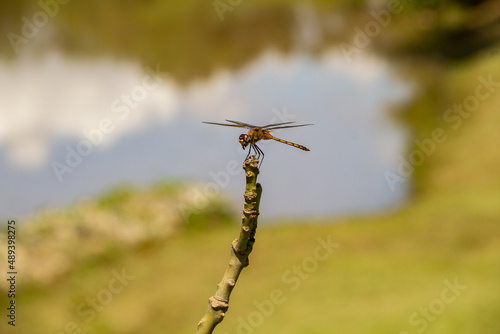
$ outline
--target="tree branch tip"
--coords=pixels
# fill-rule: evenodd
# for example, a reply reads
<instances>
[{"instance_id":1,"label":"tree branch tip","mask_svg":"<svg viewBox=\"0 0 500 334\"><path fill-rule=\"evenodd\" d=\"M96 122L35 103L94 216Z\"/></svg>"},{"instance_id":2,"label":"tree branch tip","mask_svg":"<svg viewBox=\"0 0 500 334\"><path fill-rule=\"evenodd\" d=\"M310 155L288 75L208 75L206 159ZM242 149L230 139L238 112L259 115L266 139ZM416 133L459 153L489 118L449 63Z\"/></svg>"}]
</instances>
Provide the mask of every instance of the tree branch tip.
<instances>
[{"instance_id":1,"label":"tree branch tip","mask_svg":"<svg viewBox=\"0 0 500 334\"><path fill-rule=\"evenodd\" d=\"M259 159L254 156L250 156L249 158L244 161L243 167L244 169L251 168L256 169L258 173L258 171Z\"/></svg>"}]
</instances>

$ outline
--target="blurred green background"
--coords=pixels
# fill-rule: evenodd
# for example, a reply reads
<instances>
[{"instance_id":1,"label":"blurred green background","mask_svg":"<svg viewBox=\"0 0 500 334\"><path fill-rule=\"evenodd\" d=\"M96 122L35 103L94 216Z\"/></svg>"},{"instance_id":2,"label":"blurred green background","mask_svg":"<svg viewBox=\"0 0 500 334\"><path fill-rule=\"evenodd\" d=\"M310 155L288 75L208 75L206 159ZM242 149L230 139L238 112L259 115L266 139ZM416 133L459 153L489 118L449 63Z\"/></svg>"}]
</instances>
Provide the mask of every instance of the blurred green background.
<instances>
[{"instance_id":1,"label":"blurred green background","mask_svg":"<svg viewBox=\"0 0 500 334\"><path fill-rule=\"evenodd\" d=\"M222 66L235 71L271 45L285 53L293 50L294 11L313 10L317 23L324 32L322 40L307 47L308 54L319 54L331 45L353 44L354 29L376 21L373 15L398 4L400 9L372 40L366 49L396 65L400 73L419 87L409 103L391 114L411 130L408 155L423 149L412 139L427 140L440 128L447 138L436 145L412 174L411 199L396 210L376 215L351 215L347 217L282 219L259 229L249 267L244 270L231 297L229 312L214 333L461 333L500 333L500 172L500 153L496 145L500 140L500 84L492 84L490 93L472 112L450 113L455 104L467 104L477 92L481 77L500 83L500 1L490 1L253 1L152 1L72 1L62 5L51 20L54 27L47 43L42 39L28 46L42 53L54 43L70 57L89 57L102 54L138 59L143 65L161 64L180 85L209 76ZM7 325L4 314L0 326L1 333L193 333L228 263L230 242L237 236L240 213L221 196L213 199L203 210L182 211L191 184L170 179L147 188L122 186L83 203L33 214L21 227L17 241L19 266L16 328ZM1 36L21 29L24 18L41 9L36 1L0 2ZM336 243L335 252L320 260L317 256L318 238ZM8 38L2 38L1 53L7 60L17 57ZM0 296L3 313L8 302L6 280L2 280ZM1 268L7 262L5 254L6 228L2 228ZM270 201L264 184L262 201ZM278 302L272 300L277 289L282 294Z\"/></svg>"}]
</instances>

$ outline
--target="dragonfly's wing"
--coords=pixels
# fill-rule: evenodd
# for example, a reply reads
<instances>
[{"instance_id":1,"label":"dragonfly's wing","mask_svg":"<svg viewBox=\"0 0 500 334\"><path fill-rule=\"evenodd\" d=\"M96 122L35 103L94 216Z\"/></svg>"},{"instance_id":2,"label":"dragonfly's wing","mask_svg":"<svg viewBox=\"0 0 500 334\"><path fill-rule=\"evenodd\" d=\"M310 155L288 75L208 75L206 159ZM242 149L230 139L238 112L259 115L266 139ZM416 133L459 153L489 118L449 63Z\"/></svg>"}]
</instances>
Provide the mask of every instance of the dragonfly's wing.
<instances>
[{"instance_id":1,"label":"dragonfly's wing","mask_svg":"<svg viewBox=\"0 0 500 334\"><path fill-rule=\"evenodd\" d=\"M270 131L277 130L275 129L280 129L298 127L313 125L313 124L290 125L285 125L287 124L291 124L296 122L288 122L272 124L261 127L246 123L235 121L229 120L225 120L228 122L235 123L233 124L220 123L210 122L203 122L201 123L209 124L225 126L251 129L252 128L264 129Z\"/></svg>"},{"instance_id":2,"label":"dragonfly's wing","mask_svg":"<svg viewBox=\"0 0 500 334\"><path fill-rule=\"evenodd\" d=\"M240 126L240 127L251 128L261 128L258 126L252 125L250 124L237 121L228 120L226 119L227 122L235 123L236 124Z\"/></svg>"},{"instance_id":3,"label":"dragonfly's wing","mask_svg":"<svg viewBox=\"0 0 500 334\"><path fill-rule=\"evenodd\" d=\"M233 127L244 128L247 126L232 124L217 123L213 122L203 122L201 123L210 124L217 125Z\"/></svg>"},{"instance_id":4,"label":"dragonfly's wing","mask_svg":"<svg viewBox=\"0 0 500 334\"><path fill-rule=\"evenodd\" d=\"M260 128L264 129L276 126L288 124L294 123L296 122L286 122L282 123L280 123L270 124L262 127Z\"/></svg>"},{"instance_id":5,"label":"dragonfly's wing","mask_svg":"<svg viewBox=\"0 0 500 334\"><path fill-rule=\"evenodd\" d=\"M298 127L313 125L314 124L303 124L299 125L295 125L281 126L266 128L266 130L271 131L273 131L279 129L291 128Z\"/></svg>"}]
</instances>

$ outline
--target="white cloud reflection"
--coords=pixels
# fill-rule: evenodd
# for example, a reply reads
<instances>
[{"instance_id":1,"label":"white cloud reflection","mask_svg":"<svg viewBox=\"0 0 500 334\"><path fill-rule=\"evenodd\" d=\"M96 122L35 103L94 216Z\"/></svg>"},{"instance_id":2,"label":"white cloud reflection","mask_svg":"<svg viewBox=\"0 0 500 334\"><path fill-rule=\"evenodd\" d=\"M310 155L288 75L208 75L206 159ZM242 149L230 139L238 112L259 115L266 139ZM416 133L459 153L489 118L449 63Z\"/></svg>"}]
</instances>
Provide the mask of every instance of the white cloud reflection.
<instances>
[{"instance_id":1,"label":"white cloud reflection","mask_svg":"<svg viewBox=\"0 0 500 334\"><path fill-rule=\"evenodd\" d=\"M112 144L125 134L136 131L145 125L159 120L164 121L171 119L177 111L179 94L175 85L171 79L164 77L158 89L150 90L145 98L133 108L125 119L119 119L112 106L113 102L131 94L134 87L141 86L148 72L137 64L123 61L118 62L111 59L91 60L69 59L57 53L51 53L41 57L33 58L28 56L9 62L0 62L0 90L2 98L0 102L0 144L5 146L10 163L23 167L39 167L47 162L54 140L72 138L79 139L84 138L82 131L98 127L101 119L108 118L117 123L114 131L108 134L103 146Z\"/></svg>"}]
</instances>

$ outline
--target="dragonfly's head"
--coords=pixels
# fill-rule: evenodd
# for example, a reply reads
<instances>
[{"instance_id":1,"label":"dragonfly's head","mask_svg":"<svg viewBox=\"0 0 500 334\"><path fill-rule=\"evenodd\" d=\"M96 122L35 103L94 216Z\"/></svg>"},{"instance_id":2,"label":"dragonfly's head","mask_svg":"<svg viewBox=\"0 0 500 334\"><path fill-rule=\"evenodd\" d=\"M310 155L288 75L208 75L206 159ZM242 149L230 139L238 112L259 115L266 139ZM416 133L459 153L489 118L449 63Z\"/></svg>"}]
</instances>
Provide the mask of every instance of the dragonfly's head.
<instances>
[{"instance_id":1,"label":"dragonfly's head","mask_svg":"<svg viewBox=\"0 0 500 334\"><path fill-rule=\"evenodd\" d=\"M247 145L248 147L249 141L249 136L246 134L241 134L239 137L239 142L242 146L243 149L246 149Z\"/></svg>"}]
</instances>

